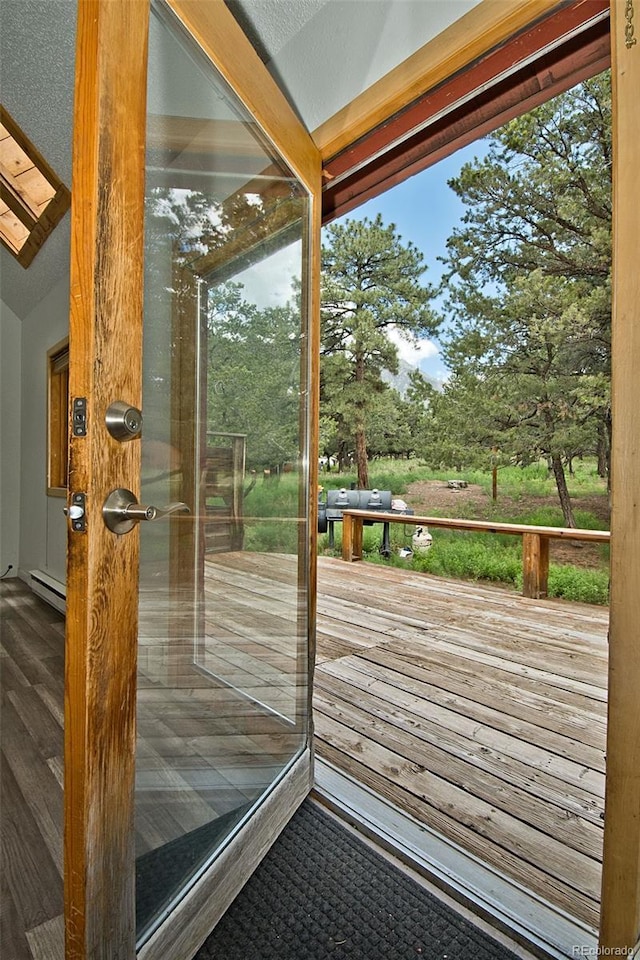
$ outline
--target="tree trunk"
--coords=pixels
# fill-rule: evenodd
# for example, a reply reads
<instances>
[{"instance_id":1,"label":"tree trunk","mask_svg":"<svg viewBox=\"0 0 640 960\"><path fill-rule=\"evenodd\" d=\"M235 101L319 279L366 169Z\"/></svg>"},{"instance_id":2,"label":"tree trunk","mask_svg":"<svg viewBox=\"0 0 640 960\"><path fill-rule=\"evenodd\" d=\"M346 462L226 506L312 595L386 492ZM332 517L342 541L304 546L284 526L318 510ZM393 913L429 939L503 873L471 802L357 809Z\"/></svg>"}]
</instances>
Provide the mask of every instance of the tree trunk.
<instances>
[{"instance_id":1,"label":"tree trunk","mask_svg":"<svg viewBox=\"0 0 640 960\"><path fill-rule=\"evenodd\" d=\"M612 423L611 408L609 407L607 411L606 420L607 449L606 454L607 482L607 490L609 497L609 506L611 509L611 460L612 438Z\"/></svg>"},{"instance_id":2,"label":"tree trunk","mask_svg":"<svg viewBox=\"0 0 640 960\"><path fill-rule=\"evenodd\" d=\"M365 403L362 399L355 403L355 415L356 419L355 432L357 480L358 489L369 489L368 458L367 454L365 424ZM363 356L357 355L355 365L355 380L362 390L364 386L365 374L365 362Z\"/></svg>"},{"instance_id":3,"label":"tree trunk","mask_svg":"<svg viewBox=\"0 0 640 960\"><path fill-rule=\"evenodd\" d=\"M612 430L611 413L610 409L608 409L599 425L598 431L597 454L597 468L598 476L607 479L607 490L610 495L611 487L611 434Z\"/></svg>"},{"instance_id":4,"label":"tree trunk","mask_svg":"<svg viewBox=\"0 0 640 960\"><path fill-rule=\"evenodd\" d=\"M554 454L552 457L552 466L562 510L565 524L568 527L575 528L576 526L564 469L560 455Z\"/></svg>"},{"instance_id":5,"label":"tree trunk","mask_svg":"<svg viewBox=\"0 0 640 960\"><path fill-rule=\"evenodd\" d=\"M598 431L597 454L597 472L599 477L606 478L608 474L608 445L606 433L606 426L604 422L600 422Z\"/></svg>"},{"instance_id":6,"label":"tree trunk","mask_svg":"<svg viewBox=\"0 0 640 960\"><path fill-rule=\"evenodd\" d=\"M359 417L356 429L356 454L357 476L357 483L358 489L369 489L368 459L366 445L366 438L364 426Z\"/></svg>"}]
</instances>

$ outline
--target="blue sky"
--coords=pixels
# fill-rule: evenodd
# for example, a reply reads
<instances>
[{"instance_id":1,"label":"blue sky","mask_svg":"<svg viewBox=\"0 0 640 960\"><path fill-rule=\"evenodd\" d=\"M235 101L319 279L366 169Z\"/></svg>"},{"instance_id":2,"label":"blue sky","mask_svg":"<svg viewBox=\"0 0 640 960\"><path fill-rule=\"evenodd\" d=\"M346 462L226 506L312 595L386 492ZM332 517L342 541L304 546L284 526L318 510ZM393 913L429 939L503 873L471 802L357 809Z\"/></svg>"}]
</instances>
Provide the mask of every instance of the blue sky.
<instances>
[{"instance_id":1,"label":"blue sky","mask_svg":"<svg viewBox=\"0 0 640 960\"><path fill-rule=\"evenodd\" d=\"M410 240L423 252L428 269L425 274L426 281L436 286L442 274L442 265L436 260L446 252L446 241L464 213L464 207L446 182L458 173L463 164L485 154L484 142L478 141L359 207L343 219L373 218L380 212L385 224L393 222L404 240ZM446 378L446 371L436 342L423 340L417 348L397 339L399 353L405 360L420 367L423 372L439 380Z\"/></svg>"}]
</instances>

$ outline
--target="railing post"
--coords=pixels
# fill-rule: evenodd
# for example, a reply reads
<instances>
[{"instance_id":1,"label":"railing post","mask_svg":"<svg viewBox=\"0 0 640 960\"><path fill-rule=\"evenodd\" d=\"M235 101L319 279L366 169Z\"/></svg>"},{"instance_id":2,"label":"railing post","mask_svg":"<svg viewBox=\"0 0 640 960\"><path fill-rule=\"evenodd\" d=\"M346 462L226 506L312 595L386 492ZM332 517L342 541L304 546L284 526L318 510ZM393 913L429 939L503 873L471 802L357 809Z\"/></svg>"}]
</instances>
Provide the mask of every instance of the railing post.
<instances>
[{"instance_id":1,"label":"railing post","mask_svg":"<svg viewBox=\"0 0 640 960\"><path fill-rule=\"evenodd\" d=\"M342 542L342 559L348 562L351 562L362 559L363 529L363 522L362 518L357 518L345 513L343 517Z\"/></svg>"},{"instance_id":2,"label":"railing post","mask_svg":"<svg viewBox=\"0 0 640 960\"><path fill-rule=\"evenodd\" d=\"M546 598L548 594L549 547L549 539L537 533L523 533L523 596L536 599Z\"/></svg>"}]
</instances>

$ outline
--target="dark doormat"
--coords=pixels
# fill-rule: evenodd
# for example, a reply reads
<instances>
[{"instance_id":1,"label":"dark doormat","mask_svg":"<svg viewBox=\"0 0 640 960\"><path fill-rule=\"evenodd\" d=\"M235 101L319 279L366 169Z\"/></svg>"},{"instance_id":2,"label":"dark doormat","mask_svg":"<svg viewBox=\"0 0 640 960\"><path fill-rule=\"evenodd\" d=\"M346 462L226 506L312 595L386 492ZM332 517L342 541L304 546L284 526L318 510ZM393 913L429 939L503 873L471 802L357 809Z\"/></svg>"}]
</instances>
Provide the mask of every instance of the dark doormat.
<instances>
[{"instance_id":1,"label":"dark doormat","mask_svg":"<svg viewBox=\"0 0 640 960\"><path fill-rule=\"evenodd\" d=\"M352 834L311 801L305 801L195 957L199 960L394 960L514 960L515 955L451 909Z\"/></svg>"},{"instance_id":2,"label":"dark doormat","mask_svg":"<svg viewBox=\"0 0 640 960\"><path fill-rule=\"evenodd\" d=\"M249 803L233 810L202 826L138 857L136 861L136 933L139 938L151 923L167 908L175 896L197 872L200 867L225 836L242 818L249 808Z\"/></svg>"}]
</instances>

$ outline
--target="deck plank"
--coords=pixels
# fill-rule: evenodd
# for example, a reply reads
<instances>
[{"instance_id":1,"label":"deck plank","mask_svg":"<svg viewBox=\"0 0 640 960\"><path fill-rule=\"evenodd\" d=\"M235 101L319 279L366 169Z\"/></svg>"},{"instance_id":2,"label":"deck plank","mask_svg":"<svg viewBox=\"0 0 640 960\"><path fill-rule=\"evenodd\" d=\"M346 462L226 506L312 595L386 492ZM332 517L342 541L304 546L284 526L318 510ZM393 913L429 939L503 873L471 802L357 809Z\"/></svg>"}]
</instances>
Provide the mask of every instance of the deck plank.
<instances>
[{"instance_id":1,"label":"deck plank","mask_svg":"<svg viewBox=\"0 0 640 960\"><path fill-rule=\"evenodd\" d=\"M314 702L317 754L533 893L593 928L597 927L602 850L606 711L608 610L579 604L527 599L509 591L475 583L462 583L365 562L348 567L341 560L319 559L318 640Z\"/></svg>"},{"instance_id":2,"label":"deck plank","mask_svg":"<svg viewBox=\"0 0 640 960\"><path fill-rule=\"evenodd\" d=\"M492 752L504 762L510 758L525 765L528 785L535 790L541 774L545 774L564 784L571 785L580 804L589 807L594 803L600 820L604 785L604 773L590 768L576 759L579 745L564 738L565 755L558 752L558 740L553 743L553 751L539 745L537 727L523 723L505 723L501 709L486 708L481 711L470 700L438 696L439 689L423 684L413 686L389 682L389 677L383 670L378 677L371 671L362 669L362 664L344 661L317 674L315 687L318 692L341 695L346 689L351 700L367 694L375 698L369 701L368 709L376 716L378 711L391 712L394 722L407 728L416 737L461 735L471 756L477 751Z\"/></svg>"},{"instance_id":3,"label":"deck plank","mask_svg":"<svg viewBox=\"0 0 640 960\"><path fill-rule=\"evenodd\" d=\"M353 758L350 764L350 774L362 784L386 799L421 823L428 825L439 834L455 843L462 849L522 885L523 889L535 892L536 896L561 909L594 929L598 925L598 908L593 898L577 890L572 883L568 885L559 880L537 864L528 862L513 842L507 848L495 844L490 837L465 826L466 806L457 809L453 804L449 815L439 812L427 802L406 789L385 769ZM340 770L342 762L342 749L328 744L322 748L322 757Z\"/></svg>"}]
</instances>

